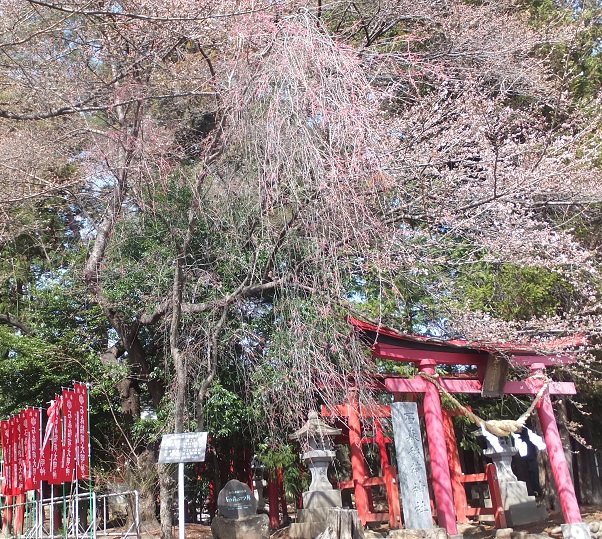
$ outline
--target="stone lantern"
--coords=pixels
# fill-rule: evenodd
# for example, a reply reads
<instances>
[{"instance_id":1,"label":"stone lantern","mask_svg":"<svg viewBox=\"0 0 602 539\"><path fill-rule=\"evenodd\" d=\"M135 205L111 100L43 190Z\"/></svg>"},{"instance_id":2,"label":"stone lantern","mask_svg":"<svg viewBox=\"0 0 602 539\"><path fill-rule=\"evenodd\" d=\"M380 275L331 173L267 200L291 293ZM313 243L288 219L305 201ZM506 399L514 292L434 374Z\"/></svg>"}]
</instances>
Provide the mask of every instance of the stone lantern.
<instances>
[{"instance_id":1,"label":"stone lantern","mask_svg":"<svg viewBox=\"0 0 602 539\"><path fill-rule=\"evenodd\" d=\"M491 459L496 468L502 501L509 527L544 520L547 516L546 509L537 505L535 497L528 494L526 483L518 480L512 469L512 459L518 452L509 437L494 438L493 444L490 437L486 437L487 447L482 454ZM476 432L481 435L481 430Z\"/></svg>"},{"instance_id":2,"label":"stone lantern","mask_svg":"<svg viewBox=\"0 0 602 539\"><path fill-rule=\"evenodd\" d=\"M303 451L302 458L306 463L311 473L312 479L311 483L309 487L309 491L316 491L331 490L332 486L328 479L328 469L335 456L335 452L333 448L332 438L337 435L341 434L342 430L331 427L321 420L316 411L310 411L308 415L308 419L303 427L289 436L290 440L298 440L301 444Z\"/></svg>"},{"instance_id":3,"label":"stone lantern","mask_svg":"<svg viewBox=\"0 0 602 539\"><path fill-rule=\"evenodd\" d=\"M290 537L294 539L307 539L315 537L325 529L329 508L342 506L340 489L333 489L328 477L328 469L335 456L332 439L335 436L341 434L342 430L331 427L320 419L317 412L311 411L308 415L308 419L303 427L289 436L290 440L298 440L301 445L303 452L302 457L311 473L312 480L308 490L303 493L303 508L297 511L297 523L290 526Z\"/></svg>"}]
</instances>

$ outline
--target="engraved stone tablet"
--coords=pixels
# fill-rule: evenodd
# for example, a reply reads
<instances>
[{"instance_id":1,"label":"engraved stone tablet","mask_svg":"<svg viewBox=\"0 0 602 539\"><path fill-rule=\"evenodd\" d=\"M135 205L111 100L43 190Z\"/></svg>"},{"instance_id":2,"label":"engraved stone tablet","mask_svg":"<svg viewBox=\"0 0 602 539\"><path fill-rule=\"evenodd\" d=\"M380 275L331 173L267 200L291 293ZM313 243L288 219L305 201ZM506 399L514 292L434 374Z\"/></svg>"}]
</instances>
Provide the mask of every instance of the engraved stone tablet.
<instances>
[{"instance_id":1,"label":"engraved stone tablet","mask_svg":"<svg viewBox=\"0 0 602 539\"><path fill-rule=\"evenodd\" d=\"M397 462L399 488L403 510L405 529L432 529L433 525L423 448L418 416L417 406L416 402L396 402L391 404L391 411ZM439 443L445 443L443 439Z\"/></svg>"},{"instance_id":2,"label":"engraved stone tablet","mask_svg":"<svg viewBox=\"0 0 602 539\"><path fill-rule=\"evenodd\" d=\"M250 488L245 484L236 480L230 480L219 493L217 503L219 514L223 517L229 519L236 519L245 517L255 515L257 510L257 502Z\"/></svg>"}]
</instances>

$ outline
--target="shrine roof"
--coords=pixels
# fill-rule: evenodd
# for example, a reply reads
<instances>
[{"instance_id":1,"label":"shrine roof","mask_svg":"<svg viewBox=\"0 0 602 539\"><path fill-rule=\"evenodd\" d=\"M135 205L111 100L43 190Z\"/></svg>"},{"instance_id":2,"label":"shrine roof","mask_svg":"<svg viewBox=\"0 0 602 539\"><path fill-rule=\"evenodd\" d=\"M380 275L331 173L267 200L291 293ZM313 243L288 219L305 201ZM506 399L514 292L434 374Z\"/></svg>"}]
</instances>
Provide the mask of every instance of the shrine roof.
<instances>
[{"instance_id":1,"label":"shrine roof","mask_svg":"<svg viewBox=\"0 0 602 539\"><path fill-rule=\"evenodd\" d=\"M512 343L505 343L474 341L455 339L446 340L433 337L403 334L389 328L363 321L348 316L348 321L359 335L362 341L370 347L374 356L379 358L410 362L425 359L433 359L442 364L477 365L483 363L492 354L506 357L516 364L528 365L534 363L541 363L548 365L566 364L575 362L574 352L568 350L588 344L584 335L558 339L535 345Z\"/></svg>"}]
</instances>

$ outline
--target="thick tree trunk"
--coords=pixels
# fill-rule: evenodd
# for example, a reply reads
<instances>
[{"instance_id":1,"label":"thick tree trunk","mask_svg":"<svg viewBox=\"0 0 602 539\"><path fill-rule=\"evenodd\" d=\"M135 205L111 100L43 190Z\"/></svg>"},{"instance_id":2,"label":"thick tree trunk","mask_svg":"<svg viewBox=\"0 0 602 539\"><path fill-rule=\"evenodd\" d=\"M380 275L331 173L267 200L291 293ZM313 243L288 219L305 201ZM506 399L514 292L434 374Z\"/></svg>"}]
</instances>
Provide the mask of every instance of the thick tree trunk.
<instances>
[{"instance_id":1,"label":"thick tree trunk","mask_svg":"<svg viewBox=\"0 0 602 539\"><path fill-rule=\"evenodd\" d=\"M159 474L160 496L160 513L161 539L172 539L173 533L173 521L174 493L176 488L175 469L173 465L167 464L158 464Z\"/></svg>"},{"instance_id":2,"label":"thick tree trunk","mask_svg":"<svg viewBox=\"0 0 602 539\"><path fill-rule=\"evenodd\" d=\"M602 485L596 460L597 456L593 449L582 448L577 454L577 473L579 485L580 503L586 505L595 505L602 504Z\"/></svg>"},{"instance_id":3,"label":"thick tree trunk","mask_svg":"<svg viewBox=\"0 0 602 539\"><path fill-rule=\"evenodd\" d=\"M333 508L329 511L326 529L318 537L318 539L364 539L364 534L363 527L358 516L357 510L338 508Z\"/></svg>"},{"instance_id":4,"label":"thick tree trunk","mask_svg":"<svg viewBox=\"0 0 602 539\"><path fill-rule=\"evenodd\" d=\"M143 375L150 372L145 351L138 338L136 329L134 325L125 323L115 311L109 310L107 314L111 323L118 333L124 349L128 352L127 357L129 372L133 376L128 376L121 380L117 384L121 405L121 418L123 427L130 426L140 418L141 409L140 402L139 378L145 379L154 405L158 407L164 392L163 385ZM126 471L126 479L129 487L139 492L139 504L141 525L150 529L156 529L158 525L156 514L157 484L156 454L154 450L144 447L131 447L127 449L135 454L125 461L135 463ZM109 364L116 361L121 352L115 347L102 354L101 358L104 364Z\"/></svg>"},{"instance_id":5,"label":"thick tree trunk","mask_svg":"<svg viewBox=\"0 0 602 539\"><path fill-rule=\"evenodd\" d=\"M566 426L569 422L569 420L566 403L565 399L559 399L553 404L555 404L554 408L559 432L561 438L568 467L574 484L575 484L575 477L573 464L572 438Z\"/></svg>"},{"instance_id":6,"label":"thick tree trunk","mask_svg":"<svg viewBox=\"0 0 602 539\"><path fill-rule=\"evenodd\" d=\"M136 479L136 487L139 493L140 524L142 529L152 530L156 530L159 524L156 513L157 491L157 480L156 457L155 452L151 450L145 450L138 458L138 465L139 475Z\"/></svg>"},{"instance_id":7,"label":"thick tree trunk","mask_svg":"<svg viewBox=\"0 0 602 539\"><path fill-rule=\"evenodd\" d=\"M547 452L538 451L537 457L537 461L539 469L539 480L542 492L541 493L546 508L550 511L555 511L560 509L560 501L557 489L552 472ZM543 436L541 425L537 414L532 414L531 419L534 431Z\"/></svg>"},{"instance_id":8,"label":"thick tree trunk","mask_svg":"<svg viewBox=\"0 0 602 539\"><path fill-rule=\"evenodd\" d=\"M602 504L602 481L600 475L599 465L600 461L600 454L593 446L593 438L590 425L586 424L580 429L580 433L583 439L581 444L577 443L575 444L578 449L575 456L576 470L574 476L577 482L578 489L579 503L586 505L593 505ZM574 407L570 406L568 410L572 420L574 417Z\"/></svg>"}]
</instances>

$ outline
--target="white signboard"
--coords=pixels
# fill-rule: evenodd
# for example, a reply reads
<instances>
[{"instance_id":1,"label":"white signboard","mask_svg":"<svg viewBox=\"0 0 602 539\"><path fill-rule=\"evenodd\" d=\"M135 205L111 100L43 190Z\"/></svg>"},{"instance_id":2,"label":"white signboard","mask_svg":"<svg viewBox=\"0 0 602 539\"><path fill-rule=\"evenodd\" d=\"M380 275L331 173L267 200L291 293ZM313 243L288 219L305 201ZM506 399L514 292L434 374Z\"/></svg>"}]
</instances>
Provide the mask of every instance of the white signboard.
<instances>
[{"instance_id":1,"label":"white signboard","mask_svg":"<svg viewBox=\"0 0 602 539\"><path fill-rule=\"evenodd\" d=\"M204 462L207 443L207 432L192 432L186 433L163 435L160 447L159 463L174 463L197 462Z\"/></svg>"}]
</instances>

